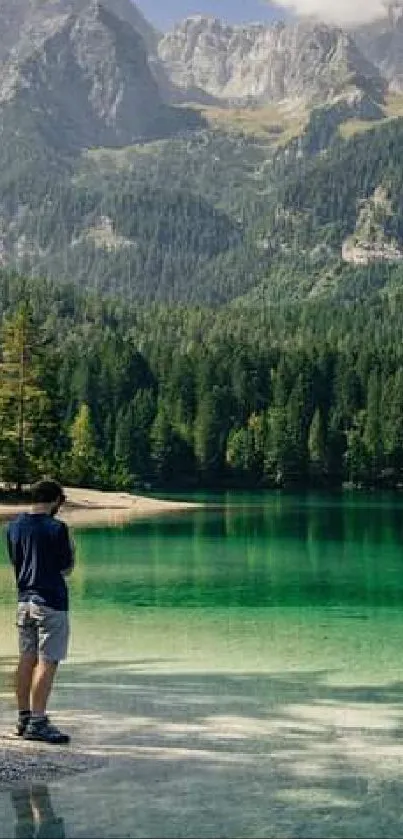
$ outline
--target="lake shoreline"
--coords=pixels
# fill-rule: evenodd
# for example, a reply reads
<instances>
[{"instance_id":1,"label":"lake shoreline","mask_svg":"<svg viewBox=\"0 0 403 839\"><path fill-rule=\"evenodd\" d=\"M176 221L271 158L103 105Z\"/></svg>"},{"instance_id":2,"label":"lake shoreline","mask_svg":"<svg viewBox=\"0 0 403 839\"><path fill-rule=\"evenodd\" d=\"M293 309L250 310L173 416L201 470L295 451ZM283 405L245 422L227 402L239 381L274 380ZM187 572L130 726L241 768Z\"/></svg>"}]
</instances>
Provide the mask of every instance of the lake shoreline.
<instances>
[{"instance_id":1,"label":"lake shoreline","mask_svg":"<svg viewBox=\"0 0 403 839\"><path fill-rule=\"evenodd\" d=\"M126 524L135 519L168 513L175 513L202 508L202 504L194 502L186 502L160 499L120 492L107 492L98 490L69 487L64 487L67 499L58 517L71 526L110 525ZM19 502L9 503L0 501L0 521L8 521L22 512L31 510L29 502Z\"/></svg>"}]
</instances>

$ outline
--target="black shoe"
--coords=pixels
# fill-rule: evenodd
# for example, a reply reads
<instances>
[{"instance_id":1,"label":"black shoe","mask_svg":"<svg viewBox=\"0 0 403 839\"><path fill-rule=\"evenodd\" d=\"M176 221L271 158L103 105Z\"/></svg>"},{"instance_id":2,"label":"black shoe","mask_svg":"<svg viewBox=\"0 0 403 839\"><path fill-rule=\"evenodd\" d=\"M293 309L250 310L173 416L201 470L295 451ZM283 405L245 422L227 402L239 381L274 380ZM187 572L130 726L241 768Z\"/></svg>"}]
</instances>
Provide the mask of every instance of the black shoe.
<instances>
[{"instance_id":1,"label":"black shoe","mask_svg":"<svg viewBox=\"0 0 403 839\"><path fill-rule=\"evenodd\" d=\"M27 712L27 713L20 717L17 723L16 728L16 732L15 730L16 736L22 737L24 734L31 717L30 713Z\"/></svg>"},{"instance_id":2,"label":"black shoe","mask_svg":"<svg viewBox=\"0 0 403 839\"><path fill-rule=\"evenodd\" d=\"M56 727L50 724L48 717L44 717L39 719L33 719L32 716L23 734L24 739L29 740L44 742L57 745L67 744L71 741L69 735L63 733Z\"/></svg>"}]
</instances>

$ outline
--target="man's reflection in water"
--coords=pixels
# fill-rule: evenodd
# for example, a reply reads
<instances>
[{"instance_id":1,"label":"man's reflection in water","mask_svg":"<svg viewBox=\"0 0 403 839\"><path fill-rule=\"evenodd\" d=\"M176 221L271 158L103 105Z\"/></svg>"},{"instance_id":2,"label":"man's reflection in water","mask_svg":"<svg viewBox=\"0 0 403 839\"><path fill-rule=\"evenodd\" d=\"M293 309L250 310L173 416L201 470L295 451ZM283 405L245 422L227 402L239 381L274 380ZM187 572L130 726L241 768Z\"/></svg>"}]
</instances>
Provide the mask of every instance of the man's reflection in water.
<instances>
[{"instance_id":1,"label":"man's reflection in water","mask_svg":"<svg viewBox=\"0 0 403 839\"><path fill-rule=\"evenodd\" d=\"M36 783L17 788L11 793L12 803L16 814L15 835L16 839L65 839L65 833L64 822L62 818L58 818L53 809L48 787L43 783Z\"/></svg>"}]
</instances>

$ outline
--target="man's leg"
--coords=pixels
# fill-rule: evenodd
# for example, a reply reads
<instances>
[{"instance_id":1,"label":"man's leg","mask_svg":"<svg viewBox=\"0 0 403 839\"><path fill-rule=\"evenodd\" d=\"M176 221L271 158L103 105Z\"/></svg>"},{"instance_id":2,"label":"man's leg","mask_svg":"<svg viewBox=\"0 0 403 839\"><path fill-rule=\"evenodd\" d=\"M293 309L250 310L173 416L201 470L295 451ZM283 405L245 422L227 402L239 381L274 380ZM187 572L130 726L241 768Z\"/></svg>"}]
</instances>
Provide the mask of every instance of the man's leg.
<instances>
[{"instance_id":1,"label":"man's leg","mask_svg":"<svg viewBox=\"0 0 403 839\"><path fill-rule=\"evenodd\" d=\"M15 685L18 709L19 713L30 712L30 703L31 689L33 673L38 661L36 653L28 653L21 653L18 664L15 676Z\"/></svg>"},{"instance_id":2,"label":"man's leg","mask_svg":"<svg viewBox=\"0 0 403 839\"><path fill-rule=\"evenodd\" d=\"M25 739L32 740L38 740L56 744L64 744L69 742L70 738L50 723L46 715L47 706L59 662L66 657L69 631L67 613L55 610L42 605L36 607L35 612L38 628L38 661L33 674L31 692L31 717L24 734Z\"/></svg>"},{"instance_id":3,"label":"man's leg","mask_svg":"<svg viewBox=\"0 0 403 839\"><path fill-rule=\"evenodd\" d=\"M31 710L33 715L38 717L45 716L48 701L52 688L54 679L59 662L47 661L40 658L35 668L32 681L31 696Z\"/></svg>"},{"instance_id":4,"label":"man's leg","mask_svg":"<svg viewBox=\"0 0 403 839\"><path fill-rule=\"evenodd\" d=\"M33 676L31 695L31 706L32 710L30 719L24 733L24 738L30 740L37 740L59 745L69 743L70 737L62 732L50 723L46 714L47 704L52 689L54 677L58 666L58 661L52 661L39 657L38 663L35 669Z\"/></svg>"},{"instance_id":5,"label":"man's leg","mask_svg":"<svg viewBox=\"0 0 403 839\"><path fill-rule=\"evenodd\" d=\"M17 617L17 621L19 641L19 660L15 675L15 688L18 710L18 720L16 732L19 737L23 735L30 718L30 697L33 673L38 660L38 638L37 627L31 616L31 608L29 603L22 602L18 604Z\"/></svg>"}]
</instances>

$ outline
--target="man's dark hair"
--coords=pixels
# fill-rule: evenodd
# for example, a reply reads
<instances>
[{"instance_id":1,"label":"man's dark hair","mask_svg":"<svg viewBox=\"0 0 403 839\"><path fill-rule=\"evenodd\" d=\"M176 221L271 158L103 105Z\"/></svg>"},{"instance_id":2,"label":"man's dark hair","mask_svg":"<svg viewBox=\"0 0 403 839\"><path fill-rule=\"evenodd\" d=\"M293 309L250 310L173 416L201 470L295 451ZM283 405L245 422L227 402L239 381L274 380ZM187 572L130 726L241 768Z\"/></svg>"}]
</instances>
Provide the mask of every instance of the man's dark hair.
<instances>
[{"instance_id":1,"label":"man's dark hair","mask_svg":"<svg viewBox=\"0 0 403 839\"><path fill-rule=\"evenodd\" d=\"M66 499L62 486L57 481L50 479L43 479L31 486L31 499L33 504L47 503L51 503L59 500L63 503Z\"/></svg>"}]
</instances>

